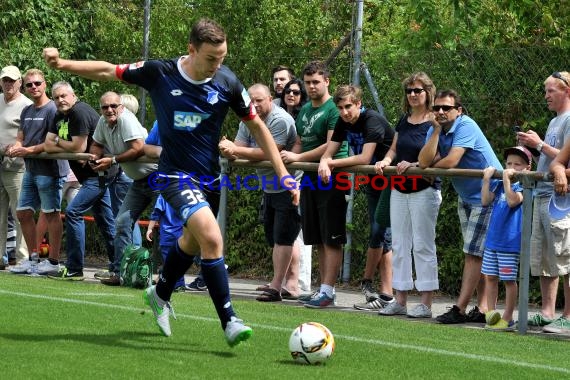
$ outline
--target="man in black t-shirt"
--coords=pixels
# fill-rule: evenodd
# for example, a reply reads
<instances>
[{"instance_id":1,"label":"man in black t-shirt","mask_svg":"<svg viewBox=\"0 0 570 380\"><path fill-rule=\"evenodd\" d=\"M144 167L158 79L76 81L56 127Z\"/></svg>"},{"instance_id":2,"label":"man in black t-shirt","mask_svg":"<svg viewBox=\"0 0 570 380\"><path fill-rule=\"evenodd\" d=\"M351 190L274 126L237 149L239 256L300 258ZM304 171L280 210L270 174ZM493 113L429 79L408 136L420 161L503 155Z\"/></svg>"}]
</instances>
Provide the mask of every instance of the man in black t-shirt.
<instances>
[{"instance_id":1,"label":"man in black t-shirt","mask_svg":"<svg viewBox=\"0 0 570 380\"><path fill-rule=\"evenodd\" d=\"M319 168L319 176L327 183L333 169L357 165L369 165L374 163L385 155L392 143L394 136L394 132L385 117L376 111L370 109L362 110L362 91L359 87L351 85L338 86L333 96L333 100L339 111L339 118L328 146L320 161ZM369 212L370 234L365 269L361 283L361 289L365 296L367 302L354 304L355 308L360 310L377 311L394 301L392 294L392 263L391 232L389 227L383 226L376 222L374 215L378 204L382 207L389 207L380 202L382 192L390 189L376 190L370 184L365 187ZM344 158L332 159L343 141L347 141L354 155ZM381 287L379 294L373 286L373 278L377 267L381 278Z\"/></svg>"},{"instance_id":2,"label":"man in black t-shirt","mask_svg":"<svg viewBox=\"0 0 570 380\"><path fill-rule=\"evenodd\" d=\"M109 259L112 264L114 256L114 247L113 242L115 233L114 220L108 186L113 175L104 175L100 176L93 170L88 162L83 160L70 160L70 166L82 186L70 204L68 204L65 212L66 244L67 261L65 267L56 272L49 273L47 277L64 280L83 280L83 273L85 250L85 228L83 216L88 210L92 209L96 223L102 233ZM53 122L48 131L45 142L45 151L49 153L87 153L92 142L92 136L99 119L99 114L87 104L78 100L70 84L66 82L56 82L52 88L52 95L58 111Z\"/></svg>"}]
</instances>

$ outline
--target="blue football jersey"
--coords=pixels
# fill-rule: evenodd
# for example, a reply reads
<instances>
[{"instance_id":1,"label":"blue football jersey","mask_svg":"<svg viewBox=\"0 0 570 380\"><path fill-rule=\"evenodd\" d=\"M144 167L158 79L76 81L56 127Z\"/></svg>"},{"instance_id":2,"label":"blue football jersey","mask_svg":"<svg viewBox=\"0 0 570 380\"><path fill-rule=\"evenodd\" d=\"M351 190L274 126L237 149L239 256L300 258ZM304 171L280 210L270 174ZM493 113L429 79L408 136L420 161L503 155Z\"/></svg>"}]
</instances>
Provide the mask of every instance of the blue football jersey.
<instances>
[{"instance_id":1,"label":"blue football jersey","mask_svg":"<svg viewBox=\"0 0 570 380\"><path fill-rule=\"evenodd\" d=\"M116 66L116 74L119 79L141 86L149 92L156 113L163 150L160 157L159 170L170 174L178 172L192 173L198 176L207 175L215 175L219 174L218 149L222 124L230 107L243 121L252 120L256 114L247 91L232 71L223 65L212 78L201 81L192 80L182 69L180 61L188 57L180 57L169 60L155 60Z\"/></svg>"}]
</instances>

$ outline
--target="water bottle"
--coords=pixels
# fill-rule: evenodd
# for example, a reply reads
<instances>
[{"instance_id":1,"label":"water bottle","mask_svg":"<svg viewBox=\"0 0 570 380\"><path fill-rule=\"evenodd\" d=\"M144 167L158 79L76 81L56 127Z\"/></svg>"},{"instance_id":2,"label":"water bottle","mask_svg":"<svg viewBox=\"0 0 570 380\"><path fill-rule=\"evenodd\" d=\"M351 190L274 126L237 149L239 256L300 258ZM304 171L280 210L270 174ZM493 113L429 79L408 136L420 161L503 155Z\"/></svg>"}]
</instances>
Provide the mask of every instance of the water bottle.
<instances>
[{"instance_id":1,"label":"water bottle","mask_svg":"<svg viewBox=\"0 0 570 380\"><path fill-rule=\"evenodd\" d=\"M38 271L37 269L39 260L39 256L37 252L35 251L33 251L30 256L31 265L30 268L30 275L33 276L38 276Z\"/></svg>"},{"instance_id":2,"label":"water bottle","mask_svg":"<svg viewBox=\"0 0 570 380\"><path fill-rule=\"evenodd\" d=\"M39 256L44 258L49 256L49 244L46 238L45 237L42 241L42 242L39 247Z\"/></svg>"}]
</instances>

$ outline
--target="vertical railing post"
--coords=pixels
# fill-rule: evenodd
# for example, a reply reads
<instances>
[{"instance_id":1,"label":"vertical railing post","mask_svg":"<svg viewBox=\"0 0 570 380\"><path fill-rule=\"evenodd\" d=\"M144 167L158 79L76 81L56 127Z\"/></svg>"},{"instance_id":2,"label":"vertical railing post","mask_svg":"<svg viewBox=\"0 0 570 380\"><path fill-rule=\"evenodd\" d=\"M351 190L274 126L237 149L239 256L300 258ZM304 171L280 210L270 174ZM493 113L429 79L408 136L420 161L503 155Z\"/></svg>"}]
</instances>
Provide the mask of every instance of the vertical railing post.
<instances>
[{"instance_id":1,"label":"vertical railing post","mask_svg":"<svg viewBox=\"0 0 570 380\"><path fill-rule=\"evenodd\" d=\"M521 246L519 272L519 289L518 312L518 330L519 334L525 334L527 330L529 291L530 269L530 251L533 210L533 190L536 186L536 181L533 177L527 176L519 176L523 186L523 221L521 237Z\"/></svg>"},{"instance_id":2,"label":"vertical railing post","mask_svg":"<svg viewBox=\"0 0 570 380\"><path fill-rule=\"evenodd\" d=\"M219 208L217 217L217 221L222 235L224 251L224 256L227 245L226 243L227 227L227 215L228 191L228 186L221 186L220 193L220 197ZM230 171L228 159L221 156L219 160L220 168L220 174L222 178L227 177ZM228 183L223 181L222 181L222 183Z\"/></svg>"}]
</instances>

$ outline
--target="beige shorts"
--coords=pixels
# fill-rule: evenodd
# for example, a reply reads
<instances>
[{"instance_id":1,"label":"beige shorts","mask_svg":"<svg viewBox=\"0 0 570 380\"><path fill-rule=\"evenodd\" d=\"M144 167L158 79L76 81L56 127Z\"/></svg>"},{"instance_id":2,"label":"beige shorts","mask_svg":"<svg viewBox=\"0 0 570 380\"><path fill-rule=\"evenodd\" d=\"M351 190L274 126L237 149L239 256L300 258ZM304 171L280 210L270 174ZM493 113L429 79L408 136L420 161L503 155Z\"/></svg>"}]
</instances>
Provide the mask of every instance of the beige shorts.
<instances>
[{"instance_id":1,"label":"beige shorts","mask_svg":"<svg viewBox=\"0 0 570 380\"><path fill-rule=\"evenodd\" d=\"M531 238L531 244L530 267L532 276L539 276L554 277L570 274L570 215L561 220L552 220L549 215L548 208L550 197L538 197L534 199L533 218Z\"/></svg>"}]
</instances>

